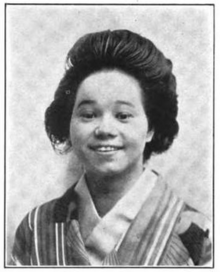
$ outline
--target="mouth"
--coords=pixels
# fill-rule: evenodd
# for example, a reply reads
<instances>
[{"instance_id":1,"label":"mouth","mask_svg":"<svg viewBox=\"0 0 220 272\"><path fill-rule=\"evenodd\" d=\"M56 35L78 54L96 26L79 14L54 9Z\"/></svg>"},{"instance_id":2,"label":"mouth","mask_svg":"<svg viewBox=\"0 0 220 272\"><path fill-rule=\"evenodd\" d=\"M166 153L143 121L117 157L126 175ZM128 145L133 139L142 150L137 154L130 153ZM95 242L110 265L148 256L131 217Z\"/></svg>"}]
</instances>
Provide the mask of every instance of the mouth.
<instances>
[{"instance_id":1,"label":"mouth","mask_svg":"<svg viewBox=\"0 0 220 272\"><path fill-rule=\"evenodd\" d=\"M123 148L119 146L109 145L98 145L96 146L91 146L90 148L94 151L101 153L105 153L114 152L122 149Z\"/></svg>"}]
</instances>

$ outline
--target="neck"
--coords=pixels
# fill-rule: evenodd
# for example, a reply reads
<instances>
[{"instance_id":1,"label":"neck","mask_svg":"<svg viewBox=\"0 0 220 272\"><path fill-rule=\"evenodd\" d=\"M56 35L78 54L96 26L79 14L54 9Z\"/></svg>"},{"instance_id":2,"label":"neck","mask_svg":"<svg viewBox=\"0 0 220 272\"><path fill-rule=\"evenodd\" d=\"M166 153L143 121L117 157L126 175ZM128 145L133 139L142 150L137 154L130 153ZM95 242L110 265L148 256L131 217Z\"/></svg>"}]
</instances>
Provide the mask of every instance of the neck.
<instances>
[{"instance_id":1,"label":"neck","mask_svg":"<svg viewBox=\"0 0 220 272\"><path fill-rule=\"evenodd\" d=\"M94 203L96 207L97 211L101 217L105 215L108 211L110 211L115 204L124 196L139 178L143 171L143 165L141 165L135 168L136 169L131 169L125 173L104 175L100 175L95 173L86 172L86 178L87 184Z\"/></svg>"}]
</instances>

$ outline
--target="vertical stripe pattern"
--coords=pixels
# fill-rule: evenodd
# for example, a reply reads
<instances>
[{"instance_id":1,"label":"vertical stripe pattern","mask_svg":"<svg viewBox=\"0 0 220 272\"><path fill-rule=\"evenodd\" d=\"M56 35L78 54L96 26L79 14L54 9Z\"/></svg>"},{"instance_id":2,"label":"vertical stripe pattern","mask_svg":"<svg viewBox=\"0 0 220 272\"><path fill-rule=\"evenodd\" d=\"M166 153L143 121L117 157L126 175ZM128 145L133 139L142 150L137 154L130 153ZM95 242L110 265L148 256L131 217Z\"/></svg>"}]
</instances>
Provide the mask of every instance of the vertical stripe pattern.
<instances>
[{"instance_id":1,"label":"vertical stripe pattern","mask_svg":"<svg viewBox=\"0 0 220 272\"><path fill-rule=\"evenodd\" d=\"M160 225L157 233L157 237L155 237L155 240L150 253L145 263L145 265L154 265L152 266L158 265L159 260L163 252L169 238L174 227L181 210L183 209L183 201L180 200L174 197L173 201L167 210L166 213L160 223Z\"/></svg>"},{"instance_id":2,"label":"vertical stripe pattern","mask_svg":"<svg viewBox=\"0 0 220 272\"><path fill-rule=\"evenodd\" d=\"M190 266L194 265L194 260L178 235L175 231L175 227L182 212L186 205L172 193L165 184L158 182L136 217L131 224L128 230L115 249L112 250L104 259L102 265L107 266L133 265L138 266ZM91 266L88 256L80 231L79 224L76 218L71 218L65 213L66 209L66 199L64 194L62 201L56 199L42 205L34 209L23 219L16 232L15 240L11 260L11 264L19 266ZM210 239L206 236L207 243L203 243L203 252L209 252L210 244ZM206 261L207 253L204 258L199 261L201 263ZM55 208L59 202L58 210ZM62 216L58 215L62 212Z\"/></svg>"},{"instance_id":3,"label":"vertical stripe pattern","mask_svg":"<svg viewBox=\"0 0 220 272\"><path fill-rule=\"evenodd\" d=\"M62 253L62 257L63 265L66 266L65 255L65 243L64 228L64 223L61 223L61 243Z\"/></svg>"},{"instance_id":4,"label":"vertical stripe pattern","mask_svg":"<svg viewBox=\"0 0 220 272\"><path fill-rule=\"evenodd\" d=\"M58 231L58 223L55 223L55 230L56 244L56 262L58 266L60 266L59 253L59 243L58 234L59 236Z\"/></svg>"},{"instance_id":5,"label":"vertical stripe pattern","mask_svg":"<svg viewBox=\"0 0 220 272\"><path fill-rule=\"evenodd\" d=\"M35 247L36 261L36 265L39 266L40 266L39 254L38 247L38 215L39 207L37 207L35 211L34 220L34 241Z\"/></svg>"},{"instance_id":6,"label":"vertical stripe pattern","mask_svg":"<svg viewBox=\"0 0 220 272\"><path fill-rule=\"evenodd\" d=\"M164 249L170 234L182 208L183 208L183 202L178 200L168 188L165 184L161 183L159 189L157 185L154 189L151 196L147 200L131 225L118 251L118 259L121 264L132 265L155 265L158 261Z\"/></svg>"},{"instance_id":7,"label":"vertical stripe pattern","mask_svg":"<svg viewBox=\"0 0 220 272\"><path fill-rule=\"evenodd\" d=\"M31 216L32 212L29 212L28 217L28 221L30 230L33 231L33 230L31 222Z\"/></svg>"}]
</instances>

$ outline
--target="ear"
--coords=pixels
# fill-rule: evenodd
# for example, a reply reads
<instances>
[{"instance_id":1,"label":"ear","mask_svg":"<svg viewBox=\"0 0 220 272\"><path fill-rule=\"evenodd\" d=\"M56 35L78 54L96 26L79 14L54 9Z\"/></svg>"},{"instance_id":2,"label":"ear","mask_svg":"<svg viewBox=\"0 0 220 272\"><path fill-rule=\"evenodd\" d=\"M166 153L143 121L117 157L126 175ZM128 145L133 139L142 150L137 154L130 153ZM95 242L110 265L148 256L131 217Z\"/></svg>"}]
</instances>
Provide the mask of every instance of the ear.
<instances>
[{"instance_id":1,"label":"ear","mask_svg":"<svg viewBox=\"0 0 220 272\"><path fill-rule=\"evenodd\" d=\"M147 143L151 141L154 135L154 131L152 130L148 131L147 132L146 137L146 141L145 142Z\"/></svg>"}]
</instances>

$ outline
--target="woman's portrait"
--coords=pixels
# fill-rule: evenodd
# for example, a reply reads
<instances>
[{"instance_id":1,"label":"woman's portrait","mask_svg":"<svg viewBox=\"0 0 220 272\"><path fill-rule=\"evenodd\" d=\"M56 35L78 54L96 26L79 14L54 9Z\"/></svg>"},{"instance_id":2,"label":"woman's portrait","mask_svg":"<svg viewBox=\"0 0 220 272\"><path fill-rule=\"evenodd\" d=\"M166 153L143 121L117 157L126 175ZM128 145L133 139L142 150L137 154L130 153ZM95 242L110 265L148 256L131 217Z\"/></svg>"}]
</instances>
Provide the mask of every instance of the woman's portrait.
<instances>
[{"instance_id":1,"label":"woman's portrait","mask_svg":"<svg viewBox=\"0 0 220 272\"><path fill-rule=\"evenodd\" d=\"M7 266L29 266L126 267L177 267L212 266L213 256L212 230L213 226L212 192L213 180L212 106L213 96L213 7L209 5L191 6L113 5L7 5L7 37L7 170L6 199Z\"/></svg>"}]
</instances>

